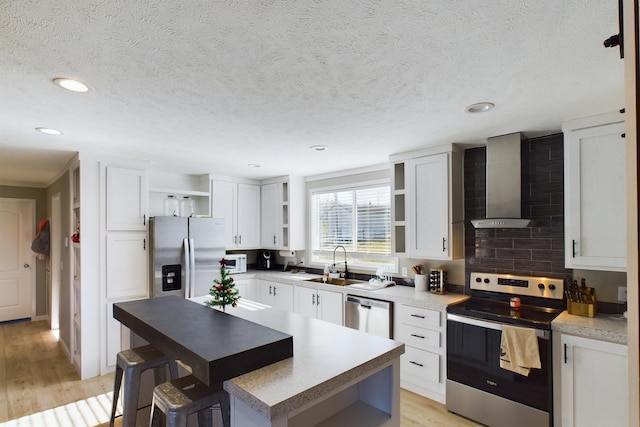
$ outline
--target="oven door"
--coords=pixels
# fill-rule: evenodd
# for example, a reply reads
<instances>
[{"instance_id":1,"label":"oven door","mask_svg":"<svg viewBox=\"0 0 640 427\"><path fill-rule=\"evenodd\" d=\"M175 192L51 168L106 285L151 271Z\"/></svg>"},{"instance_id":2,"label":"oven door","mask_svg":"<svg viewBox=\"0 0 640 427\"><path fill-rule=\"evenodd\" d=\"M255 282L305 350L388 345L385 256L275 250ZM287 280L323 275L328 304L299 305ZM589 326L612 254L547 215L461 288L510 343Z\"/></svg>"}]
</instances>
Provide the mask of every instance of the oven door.
<instances>
[{"instance_id":1,"label":"oven door","mask_svg":"<svg viewBox=\"0 0 640 427\"><path fill-rule=\"evenodd\" d=\"M541 369L531 369L528 377L500 368L500 351L502 324L495 322L448 313L447 318L447 379L452 381L549 413L552 406L551 353L550 331L537 329L538 341L541 364Z\"/></svg>"}]
</instances>

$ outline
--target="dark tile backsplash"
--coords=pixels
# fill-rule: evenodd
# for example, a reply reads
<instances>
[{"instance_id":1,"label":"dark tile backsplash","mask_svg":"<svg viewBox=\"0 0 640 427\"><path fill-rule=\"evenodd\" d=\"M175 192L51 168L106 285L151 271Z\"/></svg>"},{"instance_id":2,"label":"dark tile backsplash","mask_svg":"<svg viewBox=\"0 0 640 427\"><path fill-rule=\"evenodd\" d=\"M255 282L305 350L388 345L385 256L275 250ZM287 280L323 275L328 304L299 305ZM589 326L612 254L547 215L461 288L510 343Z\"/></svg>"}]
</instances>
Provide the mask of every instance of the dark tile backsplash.
<instances>
[{"instance_id":1,"label":"dark tile backsplash","mask_svg":"<svg viewBox=\"0 0 640 427\"><path fill-rule=\"evenodd\" d=\"M465 230L465 263L466 285L468 287L470 272L504 273L562 278L571 278L571 270L564 269L564 220L563 137L561 133L548 136L523 140L522 145L523 217L531 219L529 226L523 229L475 229L468 220L486 217L486 148L482 147L465 150L464 157Z\"/></svg>"}]
</instances>

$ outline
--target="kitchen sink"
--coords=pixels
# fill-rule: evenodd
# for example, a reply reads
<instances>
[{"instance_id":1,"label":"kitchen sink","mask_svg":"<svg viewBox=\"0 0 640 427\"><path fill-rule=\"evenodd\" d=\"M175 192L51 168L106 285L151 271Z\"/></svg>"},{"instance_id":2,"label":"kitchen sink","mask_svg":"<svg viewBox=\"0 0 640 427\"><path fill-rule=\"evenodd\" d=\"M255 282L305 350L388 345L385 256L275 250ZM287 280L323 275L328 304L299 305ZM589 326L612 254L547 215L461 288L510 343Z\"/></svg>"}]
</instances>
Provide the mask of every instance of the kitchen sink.
<instances>
[{"instance_id":1,"label":"kitchen sink","mask_svg":"<svg viewBox=\"0 0 640 427\"><path fill-rule=\"evenodd\" d=\"M339 286L345 286L354 284L359 283L363 283L361 282L363 281L340 278L328 278L326 282L326 284L329 284ZM321 283L325 283L323 280L323 277L315 277L317 278L310 279L306 279L306 281Z\"/></svg>"}]
</instances>

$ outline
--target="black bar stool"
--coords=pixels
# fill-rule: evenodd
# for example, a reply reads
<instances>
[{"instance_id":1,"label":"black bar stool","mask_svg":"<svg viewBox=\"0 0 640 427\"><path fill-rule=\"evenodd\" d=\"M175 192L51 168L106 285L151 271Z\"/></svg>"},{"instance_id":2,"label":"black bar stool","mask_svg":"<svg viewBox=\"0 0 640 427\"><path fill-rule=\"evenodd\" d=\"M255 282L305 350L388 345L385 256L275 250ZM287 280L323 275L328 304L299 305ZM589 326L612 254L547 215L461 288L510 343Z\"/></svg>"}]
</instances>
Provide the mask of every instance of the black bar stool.
<instances>
[{"instance_id":1,"label":"black bar stool","mask_svg":"<svg viewBox=\"0 0 640 427\"><path fill-rule=\"evenodd\" d=\"M160 427L161 412L165 414L166 420L166 427L186 427L188 415L198 412L198 426L212 426L213 420L211 410L214 405L220 405L224 427L230 427L230 402L228 393L222 389L222 384L207 386L192 375L190 375L158 385L154 389L150 427Z\"/></svg>"},{"instance_id":2,"label":"black bar stool","mask_svg":"<svg viewBox=\"0 0 640 427\"><path fill-rule=\"evenodd\" d=\"M125 383L123 399L123 410L122 427L135 427L138 407L138 399L140 387L140 381L141 373L148 369L154 369L155 384L160 384L166 382L166 369L168 366L172 380L178 378L178 374L177 363L150 345L146 345L140 347L124 350L117 354L117 363L114 384L113 401L110 422L110 427L114 426L115 415L123 374Z\"/></svg>"}]
</instances>

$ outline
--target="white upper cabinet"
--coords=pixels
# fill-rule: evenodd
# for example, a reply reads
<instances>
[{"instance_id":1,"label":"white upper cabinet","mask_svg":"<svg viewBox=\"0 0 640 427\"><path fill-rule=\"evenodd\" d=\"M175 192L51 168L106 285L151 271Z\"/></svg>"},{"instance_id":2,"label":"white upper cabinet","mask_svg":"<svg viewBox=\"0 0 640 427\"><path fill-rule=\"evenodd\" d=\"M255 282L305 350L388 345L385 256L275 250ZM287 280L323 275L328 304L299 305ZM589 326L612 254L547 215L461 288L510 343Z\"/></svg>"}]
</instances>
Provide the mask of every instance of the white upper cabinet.
<instances>
[{"instance_id":1,"label":"white upper cabinet","mask_svg":"<svg viewBox=\"0 0 640 427\"><path fill-rule=\"evenodd\" d=\"M416 157L401 155L392 155L392 212L393 216L392 237L394 251L397 255L415 258L450 260L463 257L462 188L462 156L450 145L446 145L449 151L437 150L432 154L425 150L427 155Z\"/></svg>"},{"instance_id":2,"label":"white upper cabinet","mask_svg":"<svg viewBox=\"0 0 640 427\"><path fill-rule=\"evenodd\" d=\"M212 194L211 207L212 217L225 219L225 240L227 249L256 249L260 247L260 185L213 180L211 187Z\"/></svg>"},{"instance_id":3,"label":"white upper cabinet","mask_svg":"<svg viewBox=\"0 0 640 427\"><path fill-rule=\"evenodd\" d=\"M144 170L111 166L107 166L106 171L106 222L108 230L141 231L146 231L147 207L147 172Z\"/></svg>"},{"instance_id":4,"label":"white upper cabinet","mask_svg":"<svg viewBox=\"0 0 640 427\"><path fill-rule=\"evenodd\" d=\"M305 225L306 221L305 214L305 183L302 177L287 176L282 178L278 178L264 182L262 186L261 207L261 247L268 249L299 250L305 249Z\"/></svg>"},{"instance_id":5,"label":"white upper cabinet","mask_svg":"<svg viewBox=\"0 0 640 427\"><path fill-rule=\"evenodd\" d=\"M626 207L624 113L610 113L567 122L563 125L564 139L565 223L565 267L570 268L618 271L626 271Z\"/></svg>"},{"instance_id":6,"label":"white upper cabinet","mask_svg":"<svg viewBox=\"0 0 640 427\"><path fill-rule=\"evenodd\" d=\"M278 183L266 184L261 186L261 247L268 249L277 249L282 246L283 233L281 207L282 209L282 185Z\"/></svg>"}]
</instances>

